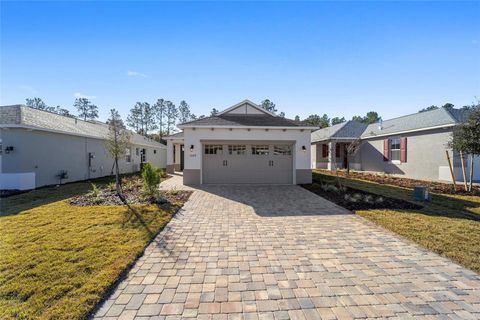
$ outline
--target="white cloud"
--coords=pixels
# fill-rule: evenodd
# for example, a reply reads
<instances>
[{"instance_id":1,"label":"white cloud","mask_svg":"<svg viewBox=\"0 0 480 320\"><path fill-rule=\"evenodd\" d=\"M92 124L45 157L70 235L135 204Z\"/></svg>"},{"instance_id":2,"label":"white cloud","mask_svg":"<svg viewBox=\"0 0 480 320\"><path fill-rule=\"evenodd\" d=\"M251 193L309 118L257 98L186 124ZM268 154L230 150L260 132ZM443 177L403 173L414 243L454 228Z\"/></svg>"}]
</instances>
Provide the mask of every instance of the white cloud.
<instances>
[{"instance_id":1,"label":"white cloud","mask_svg":"<svg viewBox=\"0 0 480 320\"><path fill-rule=\"evenodd\" d=\"M146 78L147 76L146 74L135 71L127 71L127 76L132 77L141 77Z\"/></svg>"},{"instance_id":2,"label":"white cloud","mask_svg":"<svg viewBox=\"0 0 480 320\"><path fill-rule=\"evenodd\" d=\"M91 99L95 99L97 97L95 96L89 96L79 92L76 93L75 92L73 96L76 98L85 98L91 100Z\"/></svg>"},{"instance_id":3,"label":"white cloud","mask_svg":"<svg viewBox=\"0 0 480 320\"><path fill-rule=\"evenodd\" d=\"M28 92L31 94L36 94L39 92L36 89L31 86L27 85L20 85L20 89Z\"/></svg>"}]
</instances>

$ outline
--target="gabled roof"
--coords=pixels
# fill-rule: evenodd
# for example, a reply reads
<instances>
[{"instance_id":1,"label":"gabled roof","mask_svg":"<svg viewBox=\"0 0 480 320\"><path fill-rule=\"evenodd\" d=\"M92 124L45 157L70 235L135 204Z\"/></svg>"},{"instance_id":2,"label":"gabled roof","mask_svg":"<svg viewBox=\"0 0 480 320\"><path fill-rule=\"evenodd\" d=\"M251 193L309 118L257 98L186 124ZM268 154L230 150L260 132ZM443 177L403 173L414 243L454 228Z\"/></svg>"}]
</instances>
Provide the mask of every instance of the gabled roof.
<instances>
[{"instance_id":1,"label":"gabled roof","mask_svg":"<svg viewBox=\"0 0 480 320\"><path fill-rule=\"evenodd\" d=\"M387 120L382 121L381 126L379 122L368 125L354 121L349 121L328 127L312 132L311 138L313 142L323 141L331 139L356 139L360 138L365 139L381 136L385 136L399 134L407 132L428 130L436 128L449 127L454 126L459 123L464 122L468 119L469 111L461 109L450 109L440 108L434 110L412 114Z\"/></svg>"},{"instance_id":2,"label":"gabled roof","mask_svg":"<svg viewBox=\"0 0 480 320\"><path fill-rule=\"evenodd\" d=\"M272 116L276 116L274 113L270 112L258 105L247 99L244 100L218 113L218 116L229 113L230 112L242 106L246 105L251 107L261 112Z\"/></svg>"},{"instance_id":3,"label":"gabled roof","mask_svg":"<svg viewBox=\"0 0 480 320\"><path fill-rule=\"evenodd\" d=\"M228 128L237 127L259 127L263 128L276 127L280 128L291 127L311 130L317 128L315 127L300 123L293 120L278 116L265 110L259 106L248 100L245 100L225 110L214 116L202 118L178 125L179 128L194 127L205 127L209 128L222 127ZM247 109L250 107L255 109L253 110Z\"/></svg>"},{"instance_id":4,"label":"gabled roof","mask_svg":"<svg viewBox=\"0 0 480 320\"><path fill-rule=\"evenodd\" d=\"M465 110L457 109L450 110L443 108L417 113L382 121L384 122L379 127L379 123L370 124L366 129L361 136L362 138L366 138L400 133L405 132L426 130L434 128L453 126L460 122L463 122L467 117Z\"/></svg>"},{"instance_id":5,"label":"gabled roof","mask_svg":"<svg viewBox=\"0 0 480 320\"><path fill-rule=\"evenodd\" d=\"M349 140L357 139L364 131L367 125L359 122L350 120L345 122L328 127L317 130L312 133L312 142L316 142L331 139L344 139Z\"/></svg>"},{"instance_id":6,"label":"gabled roof","mask_svg":"<svg viewBox=\"0 0 480 320\"><path fill-rule=\"evenodd\" d=\"M71 135L87 137L99 139L107 139L109 131L108 125L98 121L84 121L80 119L69 117L46 111L36 109L21 105L13 105L11 106L0 106L0 128L25 128L35 130L39 130ZM131 132L131 144L149 146L159 148L166 148L166 146L154 140L133 132Z\"/></svg>"}]
</instances>

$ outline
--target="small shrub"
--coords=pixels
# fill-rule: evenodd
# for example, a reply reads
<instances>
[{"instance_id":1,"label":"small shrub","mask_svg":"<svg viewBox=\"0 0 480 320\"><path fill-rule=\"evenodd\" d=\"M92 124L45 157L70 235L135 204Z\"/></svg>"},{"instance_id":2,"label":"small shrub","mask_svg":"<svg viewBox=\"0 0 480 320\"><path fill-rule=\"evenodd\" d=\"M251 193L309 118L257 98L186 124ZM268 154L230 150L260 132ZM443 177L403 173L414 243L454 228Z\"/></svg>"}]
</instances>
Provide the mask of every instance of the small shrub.
<instances>
[{"instance_id":1,"label":"small shrub","mask_svg":"<svg viewBox=\"0 0 480 320\"><path fill-rule=\"evenodd\" d=\"M158 168L154 167L149 163L145 163L143 167L142 173L142 177L144 185L144 189L147 194L151 196L152 196L157 192L159 183L160 183L161 179L161 170Z\"/></svg>"},{"instance_id":2,"label":"small shrub","mask_svg":"<svg viewBox=\"0 0 480 320\"><path fill-rule=\"evenodd\" d=\"M364 198L364 202L367 203L373 203L374 198L373 197L372 195L365 195Z\"/></svg>"},{"instance_id":3,"label":"small shrub","mask_svg":"<svg viewBox=\"0 0 480 320\"><path fill-rule=\"evenodd\" d=\"M167 191L167 193L174 196L178 194L178 191L175 187Z\"/></svg>"},{"instance_id":4,"label":"small shrub","mask_svg":"<svg viewBox=\"0 0 480 320\"><path fill-rule=\"evenodd\" d=\"M100 191L100 190L95 184L91 183L91 185L92 189L90 193L92 197L97 198L99 197Z\"/></svg>"},{"instance_id":5,"label":"small shrub","mask_svg":"<svg viewBox=\"0 0 480 320\"><path fill-rule=\"evenodd\" d=\"M380 204L384 202L384 198L383 197L379 197L374 201L379 204Z\"/></svg>"}]
</instances>

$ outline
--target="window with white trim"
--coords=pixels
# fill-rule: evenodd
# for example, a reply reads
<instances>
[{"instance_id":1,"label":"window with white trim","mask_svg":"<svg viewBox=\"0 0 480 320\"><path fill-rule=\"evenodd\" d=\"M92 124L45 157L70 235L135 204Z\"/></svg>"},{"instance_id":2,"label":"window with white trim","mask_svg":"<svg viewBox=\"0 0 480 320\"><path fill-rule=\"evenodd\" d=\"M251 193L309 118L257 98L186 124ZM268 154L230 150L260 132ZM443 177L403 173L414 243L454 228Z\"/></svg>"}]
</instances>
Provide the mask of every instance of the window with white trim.
<instances>
[{"instance_id":1,"label":"window with white trim","mask_svg":"<svg viewBox=\"0 0 480 320\"><path fill-rule=\"evenodd\" d=\"M252 155L269 155L269 146L267 145L251 145Z\"/></svg>"},{"instance_id":2,"label":"window with white trim","mask_svg":"<svg viewBox=\"0 0 480 320\"><path fill-rule=\"evenodd\" d=\"M146 162L147 160L146 153L146 149L142 149L141 152L141 160L142 162Z\"/></svg>"},{"instance_id":3,"label":"window with white trim","mask_svg":"<svg viewBox=\"0 0 480 320\"><path fill-rule=\"evenodd\" d=\"M214 145L208 144L204 146L204 153L207 154L215 154L219 155L223 154L223 146L221 145Z\"/></svg>"},{"instance_id":4,"label":"window with white trim","mask_svg":"<svg viewBox=\"0 0 480 320\"><path fill-rule=\"evenodd\" d=\"M395 161L400 161L400 138L392 138L390 141L390 160Z\"/></svg>"},{"instance_id":5,"label":"window with white trim","mask_svg":"<svg viewBox=\"0 0 480 320\"><path fill-rule=\"evenodd\" d=\"M231 155L245 155L246 153L246 145L229 145L228 148L228 153Z\"/></svg>"},{"instance_id":6,"label":"window with white trim","mask_svg":"<svg viewBox=\"0 0 480 320\"><path fill-rule=\"evenodd\" d=\"M290 145L274 145L273 155L291 155L292 153L292 149Z\"/></svg>"},{"instance_id":7,"label":"window with white trim","mask_svg":"<svg viewBox=\"0 0 480 320\"><path fill-rule=\"evenodd\" d=\"M131 162L131 150L130 148L126 148L125 152L126 158L126 162Z\"/></svg>"}]
</instances>

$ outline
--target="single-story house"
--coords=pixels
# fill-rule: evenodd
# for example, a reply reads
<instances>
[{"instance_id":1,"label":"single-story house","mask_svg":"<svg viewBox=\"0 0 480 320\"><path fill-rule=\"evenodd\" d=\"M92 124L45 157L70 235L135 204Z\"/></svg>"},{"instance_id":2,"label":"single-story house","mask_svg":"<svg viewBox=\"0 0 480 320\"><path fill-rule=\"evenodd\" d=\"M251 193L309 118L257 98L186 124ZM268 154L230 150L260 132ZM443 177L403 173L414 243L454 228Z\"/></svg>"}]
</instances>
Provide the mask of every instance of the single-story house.
<instances>
[{"instance_id":1,"label":"single-story house","mask_svg":"<svg viewBox=\"0 0 480 320\"><path fill-rule=\"evenodd\" d=\"M172 172L176 170L183 170L184 185L210 184L297 184L310 183L312 179L310 163L310 133L317 128L299 123L274 114L262 108L249 100L245 100L213 116L199 119L178 125L183 131L177 134L166 137L167 143L167 172Z\"/></svg>"},{"instance_id":2,"label":"single-story house","mask_svg":"<svg viewBox=\"0 0 480 320\"><path fill-rule=\"evenodd\" d=\"M107 152L105 146L109 130L107 124L96 121L85 121L19 105L0 106L0 189L13 189L26 190L48 185L91 179L111 175L113 168L113 160ZM127 173L139 171L142 162L149 162L158 167L166 168L166 146L153 140L132 132L131 137L131 147L126 150L126 157L120 161L119 166L121 173Z\"/></svg>"},{"instance_id":3,"label":"single-story house","mask_svg":"<svg viewBox=\"0 0 480 320\"><path fill-rule=\"evenodd\" d=\"M391 174L410 178L435 181L452 181L447 158L445 151L449 151L456 179L463 180L460 157L458 153L454 153L448 147L454 127L467 119L467 112L460 109L450 109L440 108L435 110L412 114L368 125L353 121L349 121L312 132L311 139L312 168L319 168L331 170L346 168L348 162L350 169ZM477 169L473 180L480 180L480 158L475 156L474 165ZM470 159L465 155L465 164L468 176Z\"/></svg>"}]
</instances>

